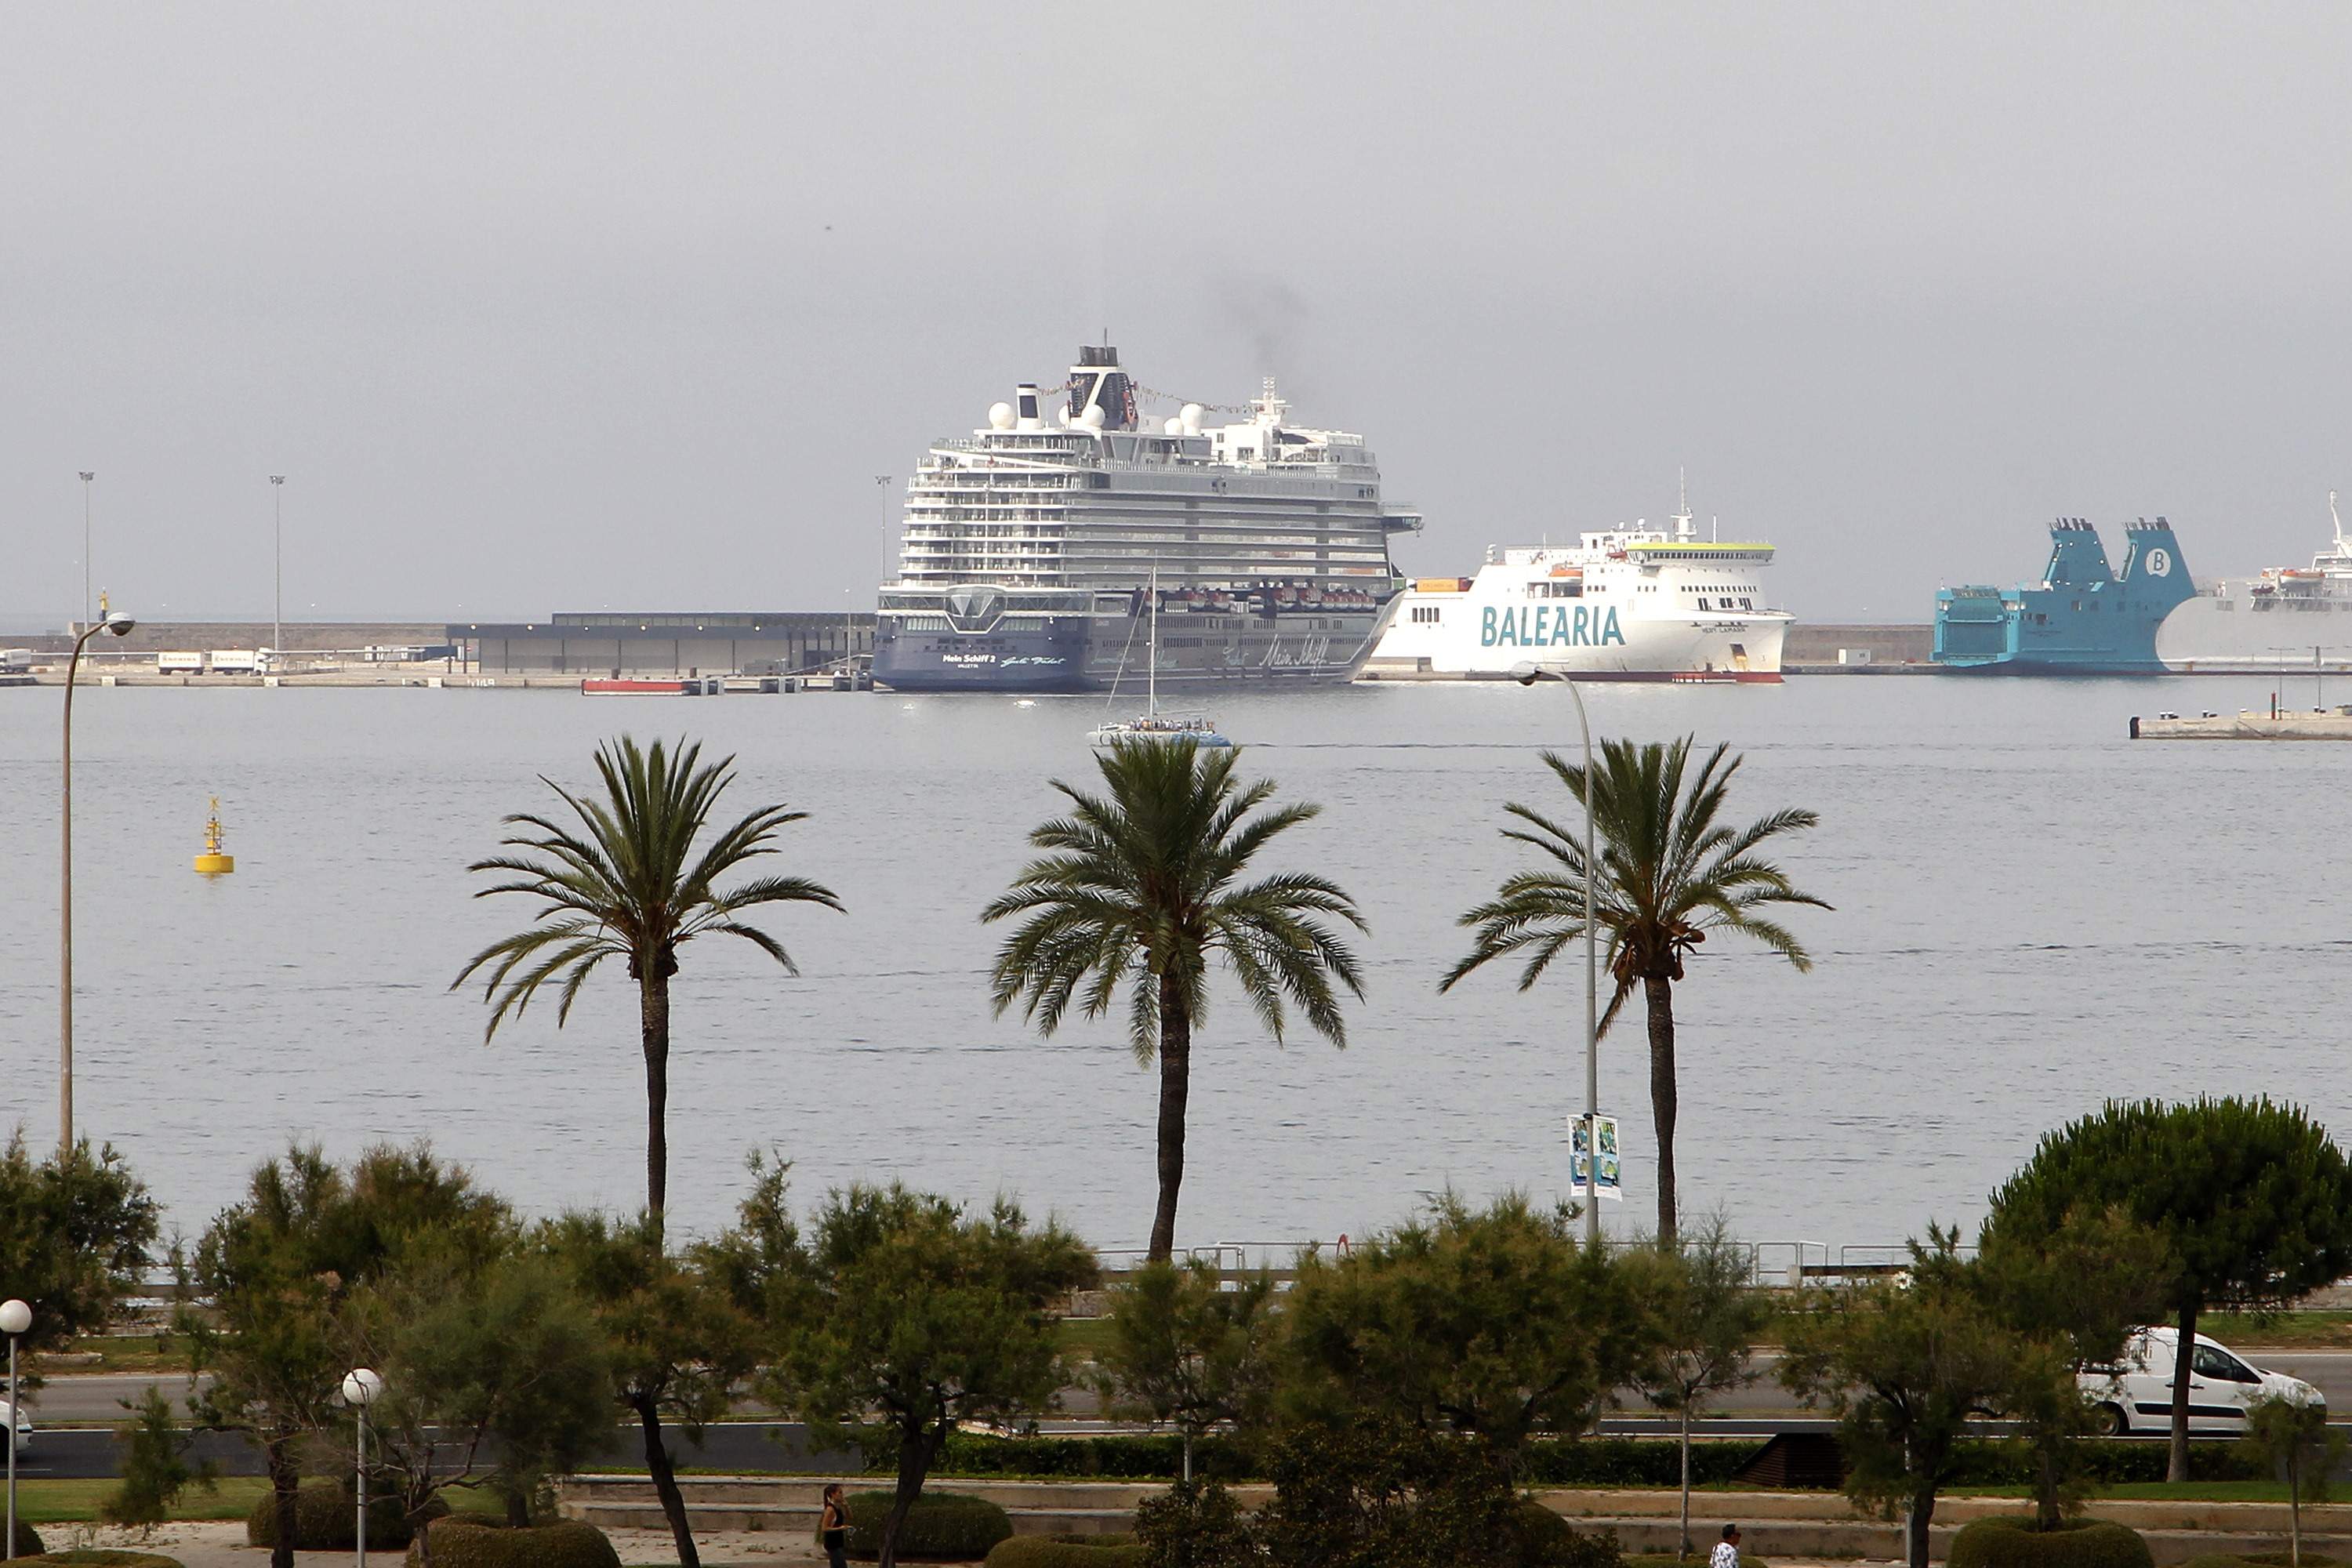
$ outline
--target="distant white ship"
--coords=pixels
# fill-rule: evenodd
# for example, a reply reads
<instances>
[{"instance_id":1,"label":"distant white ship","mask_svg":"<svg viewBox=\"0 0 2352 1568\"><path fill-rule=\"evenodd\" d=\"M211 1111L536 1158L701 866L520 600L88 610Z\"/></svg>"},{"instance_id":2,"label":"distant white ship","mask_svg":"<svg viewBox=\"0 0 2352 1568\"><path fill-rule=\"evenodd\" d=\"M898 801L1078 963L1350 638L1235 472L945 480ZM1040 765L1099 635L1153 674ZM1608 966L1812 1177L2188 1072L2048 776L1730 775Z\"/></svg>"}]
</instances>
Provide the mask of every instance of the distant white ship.
<instances>
[{"instance_id":1,"label":"distant white ship","mask_svg":"<svg viewBox=\"0 0 2352 1568\"><path fill-rule=\"evenodd\" d=\"M1421 579L1407 592L1363 670L1362 679L1388 680L1510 679L1536 668L1593 679L1778 682L1789 613L1770 607L1763 580L1776 551L1769 542L1698 541L1685 502L1665 531L1638 521L1629 528L1585 532L1577 546L1492 547L1475 577Z\"/></svg>"},{"instance_id":2,"label":"distant white ship","mask_svg":"<svg viewBox=\"0 0 2352 1568\"><path fill-rule=\"evenodd\" d=\"M2249 578L2218 580L2179 605L2158 628L2155 652L2169 670L2185 673L2269 673L2321 668L2333 671L2352 668L2352 542L2347 539L2332 490L2328 502L2334 536L2332 545L2315 553L2309 568L2274 567Z\"/></svg>"}]
</instances>

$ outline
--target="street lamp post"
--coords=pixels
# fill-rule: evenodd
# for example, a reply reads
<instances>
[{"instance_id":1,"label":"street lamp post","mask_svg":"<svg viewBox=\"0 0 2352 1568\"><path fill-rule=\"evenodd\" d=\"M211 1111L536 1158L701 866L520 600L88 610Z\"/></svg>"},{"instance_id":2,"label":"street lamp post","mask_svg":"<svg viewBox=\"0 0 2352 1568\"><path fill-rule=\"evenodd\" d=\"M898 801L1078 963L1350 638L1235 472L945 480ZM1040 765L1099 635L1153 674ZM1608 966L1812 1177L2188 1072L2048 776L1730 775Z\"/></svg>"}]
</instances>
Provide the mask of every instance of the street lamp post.
<instances>
[{"instance_id":1,"label":"street lamp post","mask_svg":"<svg viewBox=\"0 0 2352 1568\"><path fill-rule=\"evenodd\" d=\"M94 471L78 471L85 489L85 546L84 551L85 611L83 619L85 624L89 621L92 610L90 558L92 539L91 518L91 484L95 477Z\"/></svg>"},{"instance_id":2,"label":"street lamp post","mask_svg":"<svg viewBox=\"0 0 2352 1568\"><path fill-rule=\"evenodd\" d=\"M356 1524L356 1568L365 1568L368 1501L367 1480L368 1408L383 1392L383 1379L372 1369L361 1368L348 1373L340 1388L344 1401L355 1411L357 1421L355 1491L357 1501Z\"/></svg>"},{"instance_id":3,"label":"street lamp post","mask_svg":"<svg viewBox=\"0 0 2352 1568\"><path fill-rule=\"evenodd\" d=\"M31 1311L26 1302L13 1298L0 1304L0 1333L5 1333L8 1341L8 1395L5 1532L5 1548L0 1548L0 1558L14 1560L16 1533L16 1453L19 1414L16 1358L18 1338L30 1328Z\"/></svg>"},{"instance_id":4,"label":"street lamp post","mask_svg":"<svg viewBox=\"0 0 2352 1568\"><path fill-rule=\"evenodd\" d=\"M274 531L274 581L272 663L282 658L282 493L285 475L271 475L268 480L273 489Z\"/></svg>"},{"instance_id":5,"label":"street lamp post","mask_svg":"<svg viewBox=\"0 0 2352 1568\"><path fill-rule=\"evenodd\" d=\"M1584 1121L1587 1149L1588 1203L1586 1215L1587 1246L1597 1247L1600 1241L1598 1167L1597 976L1597 940L1595 920L1596 840L1592 803L1593 754L1587 712L1575 680L1564 673L1528 665L1516 672L1523 686L1547 679L1561 681L1574 698L1582 740L1584 762L1582 802L1586 824L1583 914L1585 931L1585 1038L1586 1100Z\"/></svg>"},{"instance_id":6,"label":"street lamp post","mask_svg":"<svg viewBox=\"0 0 2352 1568\"><path fill-rule=\"evenodd\" d=\"M74 1148L73 1132L72 1063L73 1053L72 900L71 719L79 658L89 638L101 629L121 637L135 627L134 618L108 613L100 621L84 626L75 642L69 659L64 699L61 754L60 1013L60 1158L70 1158Z\"/></svg>"}]
</instances>

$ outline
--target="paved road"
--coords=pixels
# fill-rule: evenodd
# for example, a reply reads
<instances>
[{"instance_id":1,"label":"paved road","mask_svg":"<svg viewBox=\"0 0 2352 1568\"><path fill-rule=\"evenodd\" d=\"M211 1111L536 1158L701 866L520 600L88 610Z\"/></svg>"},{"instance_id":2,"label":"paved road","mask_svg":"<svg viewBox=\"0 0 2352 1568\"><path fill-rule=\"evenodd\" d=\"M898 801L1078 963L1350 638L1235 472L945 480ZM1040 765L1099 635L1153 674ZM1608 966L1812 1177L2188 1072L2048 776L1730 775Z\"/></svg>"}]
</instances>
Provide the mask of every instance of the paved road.
<instances>
[{"instance_id":1,"label":"paved road","mask_svg":"<svg viewBox=\"0 0 2352 1568\"><path fill-rule=\"evenodd\" d=\"M122 1401L134 1400L152 1383L177 1397L185 1394L186 1379L133 1374L58 1376L27 1403L37 1426L35 1447L21 1473L62 1476L108 1476L114 1473L115 1448L110 1427L123 1419ZM1763 1436L1782 1431L1827 1431L1829 1423L1797 1404L1770 1376L1778 1357L1757 1357L1764 1380L1727 1398L1706 1426L1710 1436ZM769 1468L780 1464L779 1438L799 1448L802 1428L786 1423L740 1422L712 1428L706 1454L684 1461L695 1465ZM2352 1351L2292 1351L2248 1355L2256 1365L2305 1379L2320 1388L2333 1412L2352 1415ZM258 1473L258 1463L239 1439L207 1434L199 1440L198 1454L220 1459L229 1473ZM1629 1399L1624 1415L1603 1422L1604 1432L1625 1435L1669 1435L1674 1423L1643 1415L1639 1401ZM1111 1429L1087 1418L1094 1407L1090 1398L1073 1398L1067 1417L1046 1424L1046 1429L1076 1432ZM642 1454L632 1429L619 1436L606 1462L642 1465Z\"/></svg>"}]
</instances>

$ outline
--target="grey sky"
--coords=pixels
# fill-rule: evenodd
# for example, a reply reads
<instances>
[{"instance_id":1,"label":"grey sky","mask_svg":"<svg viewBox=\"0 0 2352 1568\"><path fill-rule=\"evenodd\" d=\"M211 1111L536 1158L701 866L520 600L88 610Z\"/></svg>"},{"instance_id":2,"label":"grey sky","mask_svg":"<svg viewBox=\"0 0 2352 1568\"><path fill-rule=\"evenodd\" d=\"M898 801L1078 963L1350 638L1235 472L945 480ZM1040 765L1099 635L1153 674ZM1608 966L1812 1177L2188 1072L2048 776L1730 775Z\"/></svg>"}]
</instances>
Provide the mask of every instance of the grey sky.
<instances>
[{"instance_id":1,"label":"grey sky","mask_svg":"<svg viewBox=\"0 0 2352 1568\"><path fill-rule=\"evenodd\" d=\"M1273 371L1306 421L1363 430L1429 530L1398 552L1408 572L1466 572L1484 545L1671 510L1675 465L1688 466L1696 510L1782 545L1777 597L1806 618L1926 619L1939 581L2014 579L2038 568L2048 515L2170 514L2200 575L2306 558L2326 531L2326 490L2352 485L2345 270L2352 246L2352 11L2322 6L1801 6L632 5L8 5L0 30L0 630L58 625L79 607L81 468L96 469L97 578L144 615L267 613L270 472L286 472L288 615L540 616L556 608L867 606L885 556L876 474L904 475L929 438L973 426L1016 379L1051 377L1107 326L1144 385L1234 403Z\"/></svg>"}]
</instances>

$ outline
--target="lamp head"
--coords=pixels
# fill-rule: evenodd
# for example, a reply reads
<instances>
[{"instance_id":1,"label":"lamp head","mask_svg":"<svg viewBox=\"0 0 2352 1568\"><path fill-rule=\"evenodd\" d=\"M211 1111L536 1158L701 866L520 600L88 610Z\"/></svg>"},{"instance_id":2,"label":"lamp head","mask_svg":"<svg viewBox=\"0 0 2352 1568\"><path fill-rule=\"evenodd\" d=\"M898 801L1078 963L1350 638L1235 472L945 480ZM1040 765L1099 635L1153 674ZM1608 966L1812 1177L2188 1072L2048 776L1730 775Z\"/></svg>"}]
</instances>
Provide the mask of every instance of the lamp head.
<instances>
[{"instance_id":1,"label":"lamp head","mask_svg":"<svg viewBox=\"0 0 2352 1568\"><path fill-rule=\"evenodd\" d=\"M21 1300L11 1299L0 1304L0 1333L12 1337L23 1334L31 1326L32 1313L29 1305Z\"/></svg>"},{"instance_id":2,"label":"lamp head","mask_svg":"<svg viewBox=\"0 0 2352 1568\"><path fill-rule=\"evenodd\" d=\"M380 1374L371 1369L360 1368L349 1373L342 1381L341 1391L347 1404L363 1409L373 1403L383 1390L383 1383Z\"/></svg>"},{"instance_id":3,"label":"lamp head","mask_svg":"<svg viewBox=\"0 0 2352 1568\"><path fill-rule=\"evenodd\" d=\"M117 637L127 636L137 625L135 618L130 616L117 613L108 613L104 622L105 629Z\"/></svg>"}]
</instances>

